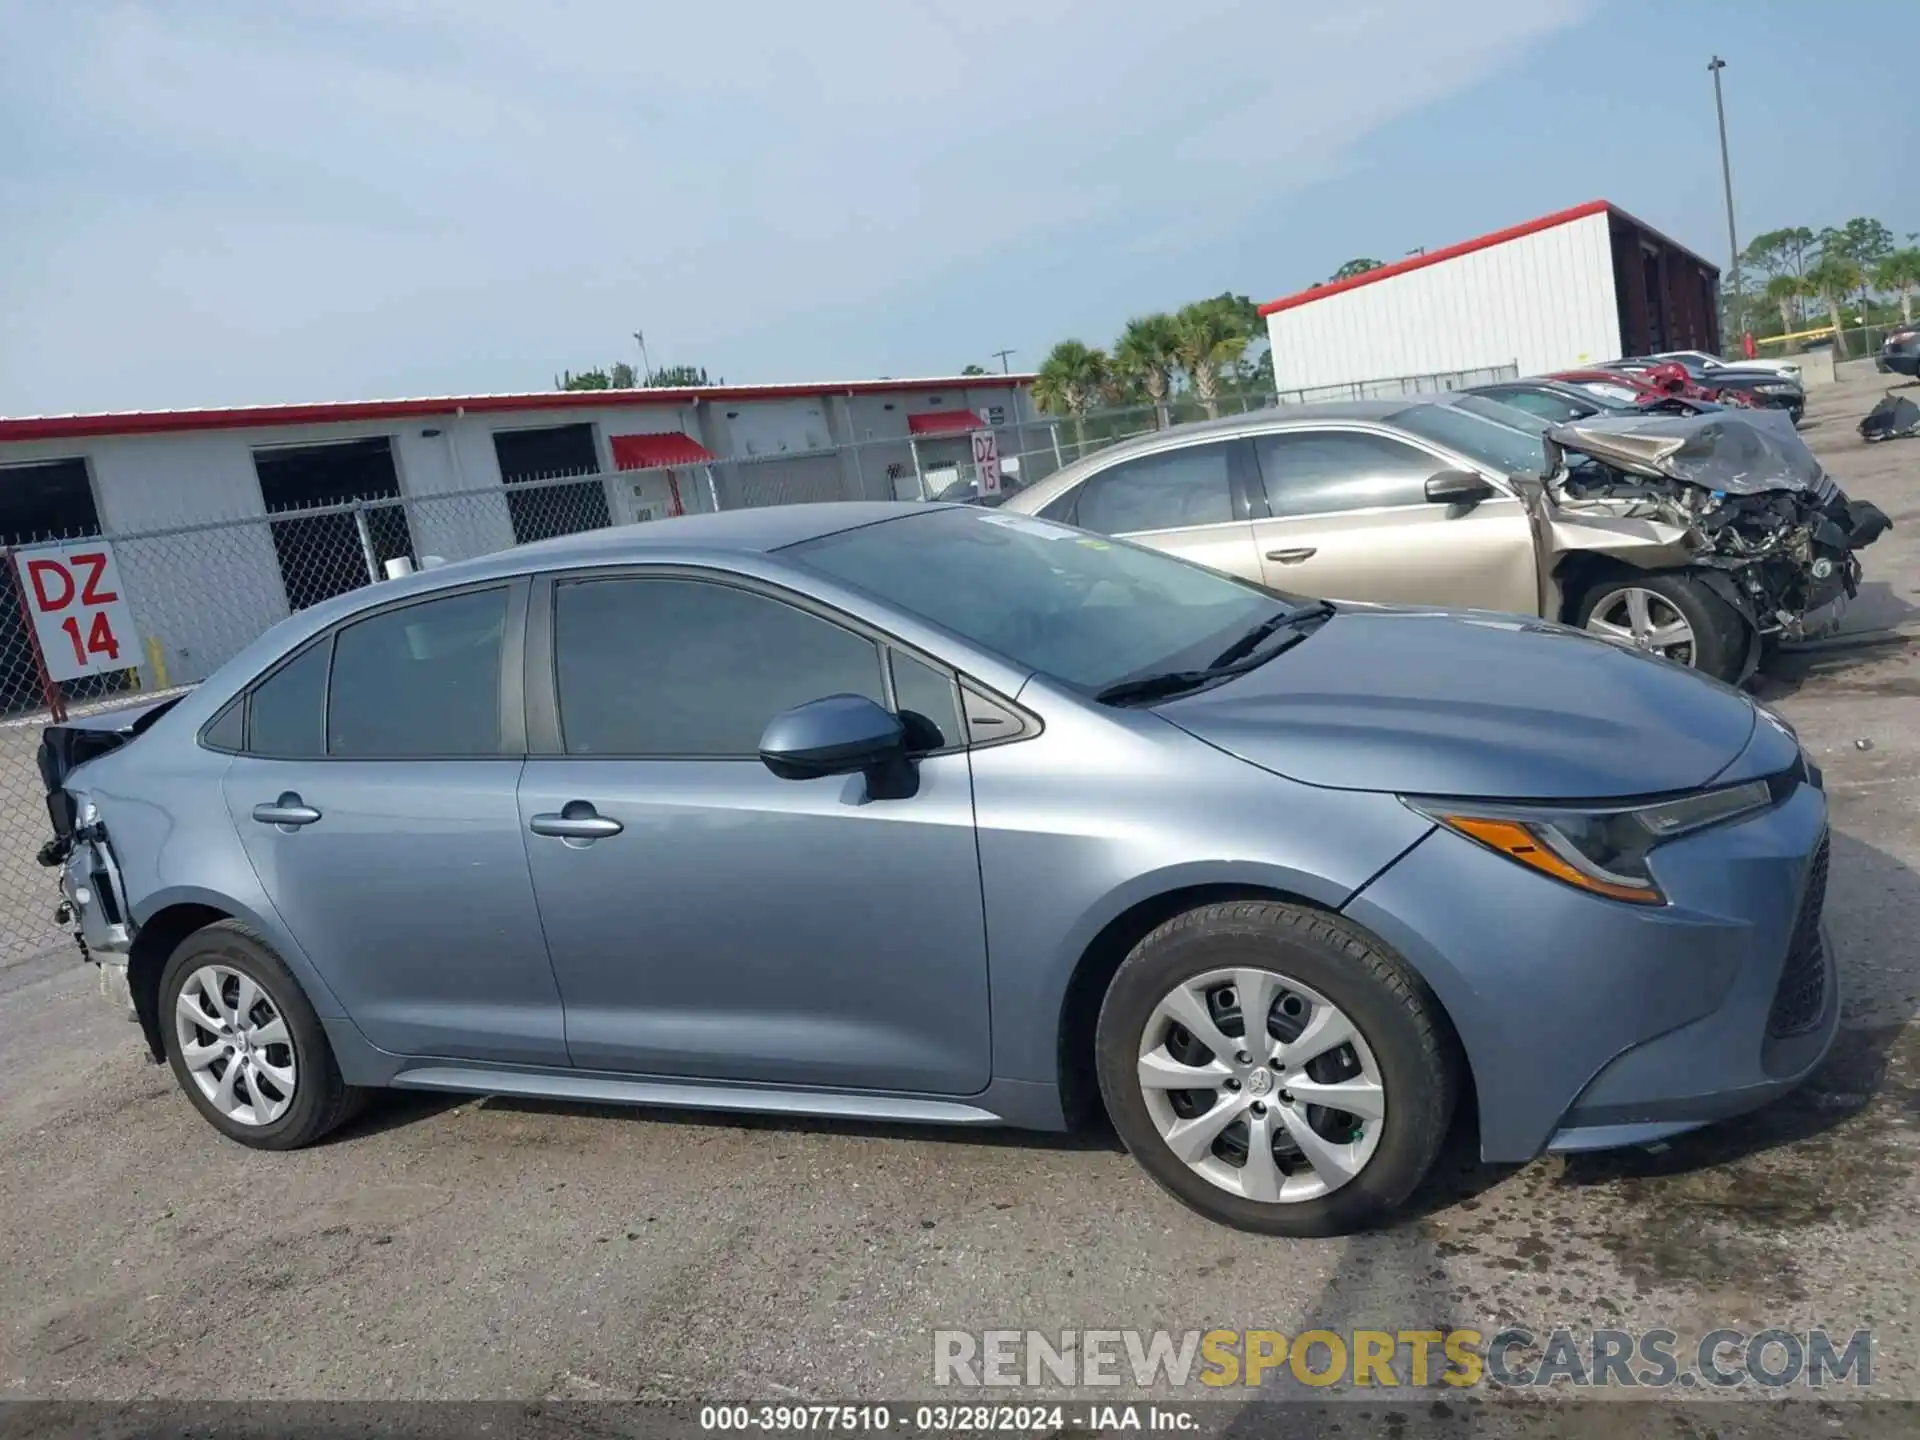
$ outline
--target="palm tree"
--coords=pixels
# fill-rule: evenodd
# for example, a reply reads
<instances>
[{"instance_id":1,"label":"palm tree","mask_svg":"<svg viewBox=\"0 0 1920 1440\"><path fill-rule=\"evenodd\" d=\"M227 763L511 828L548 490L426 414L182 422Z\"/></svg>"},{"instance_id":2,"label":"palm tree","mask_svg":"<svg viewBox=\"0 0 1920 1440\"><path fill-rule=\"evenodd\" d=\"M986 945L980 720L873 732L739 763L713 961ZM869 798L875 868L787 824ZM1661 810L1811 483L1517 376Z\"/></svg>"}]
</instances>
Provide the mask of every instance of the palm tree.
<instances>
[{"instance_id":1,"label":"palm tree","mask_svg":"<svg viewBox=\"0 0 1920 1440\"><path fill-rule=\"evenodd\" d=\"M1035 400L1044 410L1072 415L1074 421L1077 453L1084 454L1086 447L1085 416L1101 395L1111 372L1111 366L1104 352L1075 340L1064 340L1054 345L1037 373L1033 390Z\"/></svg>"},{"instance_id":2,"label":"palm tree","mask_svg":"<svg viewBox=\"0 0 1920 1440\"><path fill-rule=\"evenodd\" d=\"M1131 319L1113 348L1112 367L1118 377L1139 387L1154 408L1156 427L1165 427L1169 422L1167 403L1171 393L1174 367L1179 363L1178 336L1172 317L1163 312Z\"/></svg>"},{"instance_id":3,"label":"palm tree","mask_svg":"<svg viewBox=\"0 0 1920 1440\"><path fill-rule=\"evenodd\" d=\"M1859 264L1843 255L1830 252L1809 268L1806 279L1811 292L1826 302L1834 332L1835 354L1838 359L1847 359L1849 354L1844 337L1842 307L1846 299L1865 283Z\"/></svg>"},{"instance_id":4,"label":"palm tree","mask_svg":"<svg viewBox=\"0 0 1920 1440\"><path fill-rule=\"evenodd\" d=\"M1791 333L1796 329L1795 309L1799 300L1806 294L1806 286L1794 273L1777 274L1766 283L1764 297L1778 306L1781 319L1783 335Z\"/></svg>"},{"instance_id":5,"label":"palm tree","mask_svg":"<svg viewBox=\"0 0 1920 1440\"><path fill-rule=\"evenodd\" d=\"M1222 369L1239 361L1253 337L1237 308L1218 297L1188 304L1173 316L1176 354L1209 418L1217 417L1219 381Z\"/></svg>"},{"instance_id":6,"label":"palm tree","mask_svg":"<svg viewBox=\"0 0 1920 1440\"><path fill-rule=\"evenodd\" d=\"M1879 263L1874 272L1875 283L1882 289L1899 292L1903 321L1911 323L1913 319L1913 296L1916 288L1920 288L1920 248L1898 249Z\"/></svg>"}]
</instances>

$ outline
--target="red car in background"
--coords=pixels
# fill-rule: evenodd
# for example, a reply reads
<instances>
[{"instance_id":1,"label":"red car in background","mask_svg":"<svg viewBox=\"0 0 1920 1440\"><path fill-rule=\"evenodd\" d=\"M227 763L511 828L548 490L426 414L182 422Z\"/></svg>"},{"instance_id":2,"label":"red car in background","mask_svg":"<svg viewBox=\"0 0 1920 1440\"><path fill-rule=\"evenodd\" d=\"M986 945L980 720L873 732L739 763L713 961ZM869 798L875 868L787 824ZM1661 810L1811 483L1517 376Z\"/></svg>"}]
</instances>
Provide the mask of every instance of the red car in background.
<instances>
[{"instance_id":1,"label":"red car in background","mask_svg":"<svg viewBox=\"0 0 1920 1440\"><path fill-rule=\"evenodd\" d=\"M1701 383L1677 363L1667 362L1632 371L1600 369L1586 369L1557 372L1551 378L1585 387L1606 398L1629 403L1652 404L1667 400L1750 407L1755 403L1752 397L1742 391L1718 389Z\"/></svg>"}]
</instances>

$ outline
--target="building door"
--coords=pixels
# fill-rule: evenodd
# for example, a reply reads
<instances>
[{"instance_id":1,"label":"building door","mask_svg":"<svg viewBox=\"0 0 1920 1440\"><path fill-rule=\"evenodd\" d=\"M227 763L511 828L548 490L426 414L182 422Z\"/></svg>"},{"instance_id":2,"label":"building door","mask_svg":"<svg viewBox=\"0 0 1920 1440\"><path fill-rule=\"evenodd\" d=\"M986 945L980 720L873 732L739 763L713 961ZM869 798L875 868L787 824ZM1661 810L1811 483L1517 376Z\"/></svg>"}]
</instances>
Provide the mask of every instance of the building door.
<instances>
[{"instance_id":1,"label":"building door","mask_svg":"<svg viewBox=\"0 0 1920 1440\"><path fill-rule=\"evenodd\" d=\"M597 478L574 484L535 484L564 477L600 475L600 464L591 424L571 425L495 432L493 439L503 485L507 486L509 511L516 544L610 526L612 520L602 482Z\"/></svg>"},{"instance_id":2,"label":"building door","mask_svg":"<svg viewBox=\"0 0 1920 1440\"><path fill-rule=\"evenodd\" d=\"M412 543L388 436L338 442L255 449L253 458L290 607L296 611L381 578L385 560L412 556ZM378 502L359 511L334 508L327 513L277 516L275 512L310 511L322 507L343 507L356 500Z\"/></svg>"},{"instance_id":3,"label":"building door","mask_svg":"<svg viewBox=\"0 0 1920 1440\"><path fill-rule=\"evenodd\" d=\"M31 544L37 541L100 535L101 528L84 458L75 458L0 467L0 543L10 546ZM17 579L8 575L0 606L0 713L39 709L45 702L45 694L17 596ZM86 699L124 687L127 672L114 672L65 682L59 687L66 699Z\"/></svg>"}]
</instances>

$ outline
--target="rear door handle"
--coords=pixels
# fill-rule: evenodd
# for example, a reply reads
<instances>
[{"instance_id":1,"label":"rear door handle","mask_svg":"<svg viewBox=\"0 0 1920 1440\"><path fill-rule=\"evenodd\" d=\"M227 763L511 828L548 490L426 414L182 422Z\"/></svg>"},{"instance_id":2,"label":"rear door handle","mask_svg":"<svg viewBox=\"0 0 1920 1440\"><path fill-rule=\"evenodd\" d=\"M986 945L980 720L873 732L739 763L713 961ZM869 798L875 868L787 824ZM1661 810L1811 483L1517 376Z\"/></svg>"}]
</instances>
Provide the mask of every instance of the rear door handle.
<instances>
[{"instance_id":1,"label":"rear door handle","mask_svg":"<svg viewBox=\"0 0 1920 1440\"><path fill-rule=\"evenodd\" d=\"M255 822L274 825L286 833L291 833L299 828L319 821L323 816L318 809L306 804L298 793L290 791L281 794L275 802L256 805L251 812Z\"/></svg>"},{"instance_id":2,"label":"rear door handle","mask_svg":"<svg viewBox=\"0 0 1920 1440\"><path fill-rule=\"evenodd\" d=\"M1283 564L1296 564L1311 558L1317 553L1316 547L1301 547L1266 551L1265 559Z\"/></svg>"},{"instance_id":3,"label":"rear door handle","mask_svg":"<svg viewBox=\"0 0 1920 1440\"><path fill-rule=\"evenodd\" d=\"M618 820L598 815L590 802L576 800L567 803L560 812L536 814L530 818L529 827L534 834L562 839L571 844L582 844L617 835L625 828Z\"/></svg>"}]
</instances>

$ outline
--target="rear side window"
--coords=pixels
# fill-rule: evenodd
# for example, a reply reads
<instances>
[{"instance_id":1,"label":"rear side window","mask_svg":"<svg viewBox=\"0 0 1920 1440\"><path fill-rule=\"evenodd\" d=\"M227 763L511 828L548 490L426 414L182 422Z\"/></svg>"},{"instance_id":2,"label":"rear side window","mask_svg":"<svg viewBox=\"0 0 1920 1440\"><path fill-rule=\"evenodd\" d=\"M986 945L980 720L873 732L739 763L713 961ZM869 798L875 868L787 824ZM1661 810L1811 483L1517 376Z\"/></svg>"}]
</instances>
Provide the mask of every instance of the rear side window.
<instances>
[{"instance_id":1,"label":"rear side window","mask_svg":"<svg viewBox=\"0 0 1920 1440\"><path fill-rule=\"evenodd\" d=\"M1075 519L1081 527L1105 534L1127 534L1228 522L1235 519L1230 469L1232 441L1190 446L1123 462L1092 477L1080 490Z\"/></svg>"},{"instance_id":2,"label":"rear side window","mask_svg":"<svg viewBox=\"0 0 1920 1440\"><path fill-rule=\"evenodd\" d=\"M339 757L435 757L492 755L500 752L500 676L507 593L503 588L446 597L386 612L347 626L337 633L327 707L327 754Z\"/></svg>"},{"instance_id":3,"label":"rear side window","mask_svg":"<svg viewBox=\"0 0 1920 1440\"><path fill-rule=\"evenodd\" d=\"M1359 431L1293 431L1257 436L1254 443L1270 509L1276 518L1425 503L1425 481L1445 466L1438 459L1416 448L1390 438Z\"/></svg>"},{"instance_id":4,"label":"rear side window","mask_svg":"<svg viewBox=\"0 0 1920 1440\"><path fill-rule=\"evenodd\" d=\"M569 755L757 758L761 736L776 713L832 694L855 693L885 704L878 645L811 612L757 592L697 580L638 578L561 583L555 586L555 662L562 734Z\"/></svg>"},{"instance_id":5,"label":"rear side window","mask_svg":"<svg viewBox=\"0 0 1920 1440\"><path fill-rule=\"evenodd\" d=\"M313 645L253 688L248 703L246 749L255 754L284 758L316 757L324 754L324 729L327 675L330 644L324 641Z\"/></svg>"}]
</instances>

